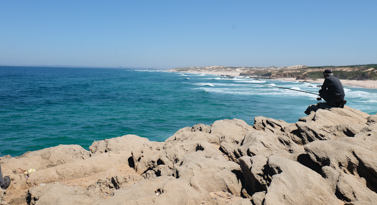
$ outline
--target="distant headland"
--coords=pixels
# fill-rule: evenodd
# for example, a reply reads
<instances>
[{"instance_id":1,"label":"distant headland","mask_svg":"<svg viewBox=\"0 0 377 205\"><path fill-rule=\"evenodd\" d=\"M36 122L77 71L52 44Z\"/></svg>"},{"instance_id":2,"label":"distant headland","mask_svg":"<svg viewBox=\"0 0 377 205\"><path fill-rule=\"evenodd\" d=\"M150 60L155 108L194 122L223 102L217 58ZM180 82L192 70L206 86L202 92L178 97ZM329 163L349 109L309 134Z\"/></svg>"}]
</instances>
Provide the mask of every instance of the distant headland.
<instances>
[{"instance_id":1,"label":"distant headland","mask_svg":"<svg viewBox=\"0 0 377 205\"><path fill-rule=\"evenodd\" d=\"M269 67L242 67L220 66L198 67L185 67L170 69L171 72L203 73L208 74L231 76L238 76L259 78L268 79L281 79L289 81L296 80L319 83L323 82L323 78L322 74L323 70L328 69L333 70L334 74L341 79L344 85L348 85L369 88L377 88L377 64L366 64L364 65L331 66L313 66L299 65L283 67L277 67L273 66Z\"/></svg>"}]
</instances>

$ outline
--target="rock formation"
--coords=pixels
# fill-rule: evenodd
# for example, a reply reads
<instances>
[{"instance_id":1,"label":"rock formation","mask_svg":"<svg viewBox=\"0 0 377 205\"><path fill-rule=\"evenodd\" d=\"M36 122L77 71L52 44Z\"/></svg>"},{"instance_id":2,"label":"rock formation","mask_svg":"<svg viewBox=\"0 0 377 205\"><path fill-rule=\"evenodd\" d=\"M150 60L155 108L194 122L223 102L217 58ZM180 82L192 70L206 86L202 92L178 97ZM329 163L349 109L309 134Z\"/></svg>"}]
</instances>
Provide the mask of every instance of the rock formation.
<instances>
[{"instance_id":1,"label":"rock formation","mask_svg":"<svg viewBox=\"0 0 377 205\"><path fill-rule=\"evenodd\" d=\"M27 153L18 157L6 156L2 158L2 167L4 175L10 175L12 181L11 186L0 194L0 204L31 204L35 205L54 204L62 205L81 204L215 204L251 205L300 204L374 204L377 200L377 162L374 157L377 151L377 115L370 115L346 106L342 108L334 108L327 110L319 110L299 119L295 124L264 117L256 117L253 127L238 119L217 121L210 125L197 124L192 127L182 128L164 142L153 142L141 137L130 135L93 142L88 151L77 145L63 145ZM37 170L32 173L31 168Z\"/></svg>"}]
</instances>

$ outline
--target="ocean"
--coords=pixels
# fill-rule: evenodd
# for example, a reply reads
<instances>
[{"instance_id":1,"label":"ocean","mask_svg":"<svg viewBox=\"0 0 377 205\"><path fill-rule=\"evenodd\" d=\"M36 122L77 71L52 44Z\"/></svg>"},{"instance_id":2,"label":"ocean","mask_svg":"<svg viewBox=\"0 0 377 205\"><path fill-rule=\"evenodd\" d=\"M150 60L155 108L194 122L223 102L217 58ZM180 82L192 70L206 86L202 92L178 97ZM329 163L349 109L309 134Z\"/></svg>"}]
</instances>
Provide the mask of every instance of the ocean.
<instances>
[{"instance_id":1,"label":"ocean","mask_svg":"<svg viewBox=\"0 0 377 205\"><path fill-rule=\"evenodd\" d=\"M299 118L305 116L304 111L309 105L317 103L316 96L311 94L273 87L273 85L311 92L318 92L317 84L237 77L233 78L212 75L179 73L172 73L158 70L146 69L78 68L48 67L18 67L0 66L0 131L1 155L19 156L28 151L32 151L64 144L77 144L86 149L95 141L131 134L147 138L152 141L163 141L172 135L181 128L201 123L209 125L217 120L239 118L253 126L255 116L262 116L283 120L289 123L297 122ZM370 114L377 114L377 90L345 86L347 105Z\"/></svg>"}]
</instances>

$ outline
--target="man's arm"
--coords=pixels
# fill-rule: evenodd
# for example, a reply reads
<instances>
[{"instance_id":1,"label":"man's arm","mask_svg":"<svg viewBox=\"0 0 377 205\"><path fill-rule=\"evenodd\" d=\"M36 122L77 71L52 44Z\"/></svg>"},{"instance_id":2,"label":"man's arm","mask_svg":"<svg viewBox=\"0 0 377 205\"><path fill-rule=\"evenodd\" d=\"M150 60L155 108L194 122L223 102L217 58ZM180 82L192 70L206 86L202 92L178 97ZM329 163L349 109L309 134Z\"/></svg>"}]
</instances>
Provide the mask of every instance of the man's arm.
<instances>
[{"instance_id":1,"label":"man's arm","mask_svg":"<svg viewBox=\"0 0 377 205\"><path fill-rule=\"evenodd\" d=\"M321 90L327 90L329 85L329 81L326 79L328 78L326 78L322 86Z\"/></svg>"},{"instance_id":2,"label":"man's arm","mask_svg":"<svg viewBox=\"0 0 377 205\"><path fill-rule=\"evenodd\" d=\"M321 87L321 89L319 91L319 95L322 99L323 97L324 96L326 91L327 91L328 85L329 83L327 79L325 77L325 80Z\"/></svg>"}]
</instances>

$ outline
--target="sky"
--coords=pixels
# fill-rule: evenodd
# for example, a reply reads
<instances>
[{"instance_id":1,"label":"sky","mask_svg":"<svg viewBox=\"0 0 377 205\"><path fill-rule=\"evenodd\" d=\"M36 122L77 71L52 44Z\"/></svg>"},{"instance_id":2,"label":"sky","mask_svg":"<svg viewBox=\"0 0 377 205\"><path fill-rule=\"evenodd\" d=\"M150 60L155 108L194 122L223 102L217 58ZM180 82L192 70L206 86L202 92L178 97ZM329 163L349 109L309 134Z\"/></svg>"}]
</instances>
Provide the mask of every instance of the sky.
<instances>
[{"instance_id":1,"label":"sky","mask_svg":"<svg viewBox=\"0 0 377 205\"><path fill-rule=\"evenodd\" d=\"M377 0L371 0L209 0L115 0L109 1L101 0L66 0L62 1L40 0L1 0L0 5L0 65L77 66L145 68L155 68L162 69L197 66L247 66L252 67L305 65L312 66L370 64L377 63Z\"/></svg>"}]
</instances>

